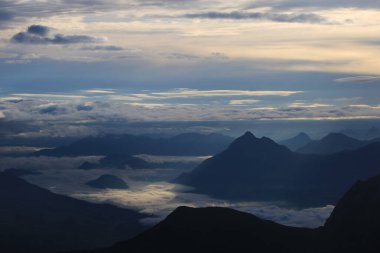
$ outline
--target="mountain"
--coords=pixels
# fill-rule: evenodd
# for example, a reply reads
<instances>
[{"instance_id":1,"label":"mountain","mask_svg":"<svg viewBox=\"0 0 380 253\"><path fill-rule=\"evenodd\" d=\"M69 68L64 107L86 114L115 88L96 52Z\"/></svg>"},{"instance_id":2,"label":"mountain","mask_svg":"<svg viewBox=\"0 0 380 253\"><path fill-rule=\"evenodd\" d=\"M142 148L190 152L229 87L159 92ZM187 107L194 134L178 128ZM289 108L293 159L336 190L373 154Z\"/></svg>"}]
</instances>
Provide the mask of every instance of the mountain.
<instances>
[{"instance_id":1,"label":"mountain","mask_svg":"<svg viewBox=\"0 0 380 253\"><path fill-rule=\"evenodd\" d=\"M329 154L346 150L352 150L357 149L366 145L370 143L367 141L363 141L352 138L340 133L331 133L326 136L320 140L310 142L301 148L297 149L297 152L307 154Z\"/></svg>"},{"instance_id":2,"label":"mountain","mask_svg":"<svg viewBox=\"0 0 380 253\"><path fill-rule=\"evenodd\" d=\"M123 169L127 167L134 169L144 169L155 168L154 164L147 162L142 159L130 155L122 154L110 154L100 159L98 163L90 162L86 162L82 163L79 167L79 169L87 170L101 168L114 168Z\"/></svg>"},{"instance_id":3,"label":"mountain","mask_svg":"<svg viewBox=\"0 0 380 253\"><path fill-rule=\"evenodd\" d=\"M129 210L106 204L95 204L52 193L47 190L31 184L13 174L1 172L0 177L0 252L14 253L35 252L43 253L79 249L88 249L109 246L118 241L128 239L145 229L139 222L145 215Z\"/></svg>"},{"instance_id":4,"label":"mountain","mask_svg":"<svg viewBox=\"0 0 380 253\"><path fill-rule=\"evenodd\" d=\"M113 175L112 175L104 174L106 175L102 175L96 179L89 181L85 184L87 185L94 188L105 189L128 189L129 187L126 182L122 179Z\"/></svg>"},{"instance_id":5,"label":"mountain","mask_svg":"<svg viewBox=\"0 0 380 253\"><path fill-rule=\"evenodd\" d=\"M16 176L35 175L41 175L42 173L36 170L32 169L16 168L9 168L2 171L5 172L10 173Z\"/></svg>"},{"instance_id":6,"label":"mountain","mask_svg":"<svg viewBox=\"0 0 380 253\"><path fill-rule=\"evenodd\" d=\"M347 151L326 155L312 155L295 153L265 137L257 138L252 134L248 132L242 136L236 139L226 150L206 160L192 171L179 176L174 182L193 187L193 192L210 195L221 199L259 201L276 201L285 202L293 206L302 207L323 206L329 204L335 204L347 189L359 179L366 179L371 176L380 174L380 167L376 164L380 164L380 143L373 143L357 150Z\"/></svg>"},{"instance_id":7,"label":"mountain","mask_svg":"<svg viewBox=\"0 0 380 253\"><path fill-rule=\"evenodd\" d=\"M164 252L168 253L181 252L189 253L194 252L202 253L215 252L255 252L276 253L280 252L299 253L377 253L380 249L380 175L365 182L358 182L344 195L323 227L312 229L297 228L280 225L270 221L264 220L250 214L226 208L215 207L201 208L179 207L175 210L164 220L152 228L127 241L120 242L111 247L93 251L90 253L122 253L127 252L132 253L136 252L143 253Z\"/></svg>"},{"instance_id":8,"label":"mountain","mask_svg":"<svg viewBox=\"0 0 380 253\"><path fill-rule=\"evenodd\" d=\"M369 140L377 138L380 138L380 129L377 127L373 126L366 130L361 130L346 129L342 130L341 133L351 137L353 138L365 140Z\"/></svg>"},{"instance_id":9,"label":"mountain","mask_svg":"<svg viewBox=\"0 0 380 253\"><path fill-rule=\"evenodd\" d=\"M210 134L206 135L195 133L187 133L168 138L160 138L156 139L151 137L130 135L126 134L122 135L109 135L89 137L79 140L69 145L60 147L53 149L45 149L34 153L34 155L41 156L72 156L95 155L124 154L133 155L140 154L163 155L211 155L220 152L232 142L232 137L219 134Z\"/></svg>"},{"instance_id":10,"label":"mountain","mask_svg":"<svg viewBox=\"0 0 380 253\"><path fill-rule=\"evenodd\" d=\"M340 200L329 218L326 222L325 226L325 230L332 242L338 241L340 243L335 246L341 252L379 252L380 248L380 180L380 176L376 176L364 182L362 181L357 182Z\"/></svg>"},{"instance_id":11,"label":"mountain","mask_svg":"<svg viewBox=\"0 0 380 253\"><path fill-rule=\"evenodd\" d=\"M141 252L145 253L162 252L170 253L179 252L189 253L198 252L264 252L268 253L289 252L299 252L307 246L316 249L318 245L314 242L313 237L316 232L310 229L294 228L280 225L270 221L260 219L253 215L226 208L215 207L201 208L177 207L167 218L151 229L128 241L119 243L110 248L101 250L94 252L103 253L108 253Z\"/></svg>"},{"instance_id":12,"label":"mountain","mask_svg":"<svg viewBox=\"0 0 380 253\"><path fill-rule=\"evenodd\" d=\"M284 140L278 143L285 146L291 150L294 151L306 145L312 141L312 139L306 134L302 132L297 135L296 136L286 140Z\"/></svg>"}]
</instances>

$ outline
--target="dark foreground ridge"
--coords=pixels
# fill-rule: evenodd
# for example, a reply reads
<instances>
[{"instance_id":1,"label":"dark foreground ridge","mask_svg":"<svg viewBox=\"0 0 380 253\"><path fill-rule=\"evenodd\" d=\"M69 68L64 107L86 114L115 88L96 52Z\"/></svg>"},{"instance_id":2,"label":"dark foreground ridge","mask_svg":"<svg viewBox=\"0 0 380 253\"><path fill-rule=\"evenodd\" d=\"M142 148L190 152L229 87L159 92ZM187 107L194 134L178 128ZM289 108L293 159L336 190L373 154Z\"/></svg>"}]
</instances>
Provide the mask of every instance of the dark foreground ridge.
<instances>
[{"instance_id":1,"label":"dark foreground ridge","mask_svg":"<svg viewBox=\"0 0 380 253\"><path fill-rule=\"evenodd\" d=\"M261 219L253 215L225 208L214 207L210 208L199 208L179 207L164 220L154 227L134 238L128 241L115 244L113 247L90 252L92 253L144 253L163 252L167 253L182 252L196 252L200 253L213 252L249 252L272 253L286 252L297 253L370 253L380 252L380 175L367 181L355 184L343 197L324 226L316 229L307 229L290 227L277 224L273 222Z\"/></svg>"},{"instance_id":2,"label":"dark foreground ridge","mask_svg":"<svg viewBox=\"0 0 380 253\"><path fill-rule=\"evenodd\" d=\"M11 173L0 172L0 252L9 253L36 253L53 252L77 249L88 249L109 246L118 241L130 238L145 229L138 221L146 216L131 210L124 209L105 204L94 204L53 193L37 186L31 184Z\"/></svg>"}]
</instances>

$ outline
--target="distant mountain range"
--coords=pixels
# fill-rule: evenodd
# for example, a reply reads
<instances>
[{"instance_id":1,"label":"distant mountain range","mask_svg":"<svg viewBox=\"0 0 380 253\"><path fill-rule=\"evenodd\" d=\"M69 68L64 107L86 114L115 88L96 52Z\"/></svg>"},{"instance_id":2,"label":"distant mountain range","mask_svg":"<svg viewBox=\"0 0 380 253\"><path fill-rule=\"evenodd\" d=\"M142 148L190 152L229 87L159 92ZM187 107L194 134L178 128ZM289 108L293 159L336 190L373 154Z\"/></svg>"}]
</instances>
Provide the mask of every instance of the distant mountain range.
<instances>
[{"instance_id":1,"label":"distant mountain range","mask_svg":"<svg viewBox=\"0 0 380 253\"><path fill-rule=\"evenodd\" d=\"M302 132L294 137L283 141L280 141L279 144L283 145L293 151L306 154L330 154L347 150L352 150L357 149L374 142L380 142L380 137L368 140L361 140L350 137L345 134L341 133L331 133L319 140L313 140L306 134Z\"/></svg>"},{"instance_id":2,"label":"distant mountain range","mask_svg":"<svg viewBox=\"0 0 380 253\"><path fill-rule=\"evenodd\" d=\"M331 133L326 136L320 140L314 141L309 142L304 146L296 150L296 151L300 153L311 154L330 154L346 150L352 150L357 149L374 142L380 142L380 138L366 141L362 140L358 140L347 136L341 133Z\"/></svg>"},{"instance_id":3,"label":"distant mountain range","mask_svg":"<svg viewBox=\"0 0 380 253\"><path fill-rule=\"evenodd\" d=\"M41 156L72 156L95 155L123 154L134 155L140 154L163 155L212 155L222 151L224 149L233 141L232 137L214 133L206 135L195 133L187 133L168 138L154 138L143 136L127 135L109 135L93 137L88 137L77 141L69 145L51 149L45 149L34 153L34 155Z\"/></svg>"},{"instance_id":4,"label":"distant mountain range","mask_svg":"<svg viewBox=\"0 0 380 253\"><path fill-rule=\"evenodd\" d=\"M283 145L289 148L290 150L295 151L300 148L306 145L312 141L312 139L305 133L302 132L297 135L296 136L286 140L279 142L279 144Z\"/></svg>"},{"instance_id":5,"label":"distant mountain range","mask_svg":"<svg viewBox=\"0 0 380 253\"><path fill-rule=\"evenodd\" d=\"M125 167L129 167L133 169L145 169L154 168L155 166L154 164L147 162L142 159L130 155L122 154L109 154L99 160L99 162L84 162L84 163L80 165L79 169L88 170L100 168L111 168L124 169Z\"/></svg>"},{"instance_id":6,"label":"distant mountain range","mask_svg":"<svg viewBox=\"0 0 380 253\"><path fill-rule=\"evenodd\" d=\"M373 143L359 149L326 155L312 155L296 153L266 137L256 138L252 133L248 132L242 136L236 139L226 150L203 162L191 172L182 174L175 182L193 187L195 192L210 195L221 199L238 200L269 201L278 201L301 207L318 206L329 204L335 204L345 191L357 180L380 174L380 143Z\"/></svg>"},{"instance_id":7,"label":"distant mountain range","mask_svg":"<svg viewBox=\"0 0 380 253\"><path fill-rule=\"evenodd\" d=\"M157 168L186 169L192 169L201 162L195 161L187 162L177 161L153 162L148 162L141 158L135 156L124 154L109 154L98 160L98 162L89 162L87 161L82 163L78 168L83 170L100 169L123 169L127 168L136 169L153 169Z\"/></svg>"},{"instance_id":8,"label":"distant mountain range","mask_svg":"<svg viewBox=\"0 0 380 253\"><path fill-rule=\"evenodd\" d=\"M282 252L295 253L374 253L380 251L380 175L365 182L358 182L344 195L323 227L312 229L297 228L280 225L273 222L261 219L253 215L225 208L214 207L202 208L179 207L164 220L152 228L130 240L118 243L112 247L89 252L96 253L145 253L162 252L169 253L180 252L191 253L196 252L200 253L217 252L221 253L240 252L253 252L276 253Z\"/></svg>"},{"instance_id":9,"label":"distant mountain range","mask_svg":"<svg viewBox=\"0 0 380 253\"><path fill-rule=\"evenodd\" d=\"M377 138L380 138L380 129L377 127L373 126L365 130L355 130L348 128L341 131L339 132L353 138L364 140L369 140Z\"/></svg>"},{"instance_id":10,"label":"distant mountain range","mask_svg":"<svg viewBox=\"0 0 380 253\"><path fill-rule=\"evenodd\" d=\"M47 190L31 184L11 173L0 172L0 252L9 253L15 253L36 252L41 253L62 251L78 249L86 249L109 246L118 241L128 239L142 231L145 227L140 224L139 220L147 216L134 211L120 208L106 204L94 204L61 195L55 194Z\"/></svg>"}]
</instances>

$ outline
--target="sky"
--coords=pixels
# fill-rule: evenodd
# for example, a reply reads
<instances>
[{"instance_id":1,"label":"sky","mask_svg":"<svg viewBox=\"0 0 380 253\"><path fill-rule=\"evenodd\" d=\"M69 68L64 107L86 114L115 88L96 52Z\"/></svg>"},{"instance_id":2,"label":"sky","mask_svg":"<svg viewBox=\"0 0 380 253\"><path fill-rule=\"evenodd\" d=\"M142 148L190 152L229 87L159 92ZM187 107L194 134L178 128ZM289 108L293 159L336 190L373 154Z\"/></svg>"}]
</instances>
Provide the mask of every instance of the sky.
<instances>
[{"instance_id":1,"label":"sky","mask_svg":"<svg viewBox=\"0 0 380 253\"><path fill-rule=\"evenodd\" d=\"M170 121L305 120L371 120L380 118L379 86L380 82L380 2L371 0L304 1L298 0L237 0L232 2L223 0L117 0L113 1L93 0L0 0L0 123L13 122L25 122L36 127L48 124L55 126L53 131L58 132L64 128L67 134L89 133L89 129L81 123L115 121L139 122L150 121ZM41 129L33 134L51 134L50 130L41 133Z\"/></svg>"}]
</instances>

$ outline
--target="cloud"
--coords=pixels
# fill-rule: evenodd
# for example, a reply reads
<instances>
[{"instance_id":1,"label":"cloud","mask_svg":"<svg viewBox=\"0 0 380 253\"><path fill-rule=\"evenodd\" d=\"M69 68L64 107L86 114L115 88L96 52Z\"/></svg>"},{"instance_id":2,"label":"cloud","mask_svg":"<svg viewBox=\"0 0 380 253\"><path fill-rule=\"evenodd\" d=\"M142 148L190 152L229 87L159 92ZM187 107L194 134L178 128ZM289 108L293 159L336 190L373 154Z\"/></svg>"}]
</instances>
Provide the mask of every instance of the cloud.
<instances>
[{"instance_id":1,"label":"cloud","mask_svg":"<svg viewBox=\"0 0 380 253\"><path fill-rule=\"evenodd\" d=\"M371 109L376 110L380 109L380 105L373 106L364 104L357 104L353 105L350 105L350 107L357 108Z\"/></svg>"},{"instance_id":2,"label":"cloud","mask_svg":"<svg viewBox=\"0 0 380 253\"><path fill-rule=\"evenodd\" d=\"M155 92L137 93L133 93L125 95L122 94L118 95L113 95L109 96L110 99L115 100L135 101L150 100L179 99L177 98L185 99L200 98L223 97L249 97L272 96L278 96L285 97L297 94L304 93L301 91L293 91L271 90L273 91L263 90L258 91L250 90L202 90L182 88L178 88L164 92Z\"/></svg>"},{"instance_id":3,"label":"cloud","mask_svg":"<svg viewBox=\"0 0 380 253\"><path fill-rule=\"evenodd\" d=\"M168 54L164 54L165 58L169 59L182 60L197 60L201 58L200 56L191 54L181 53L172 53Z\"/></svg>"},{"instance_id":4,"label":"cloud","mask_svg":"<svg viewBox=\"0 0 380 253\"><path fill-rule=\"evenodd\" d=\"M107 45L109 46L90 46L82 47L81 50L90 51L122 51L125 49L122 47L111 45Z\"/></svg>"},{"instance_id":5,"label":"cloud","mask_svg":"<svg viewBox=\"0 0 380 253\"><path fill-rule=\"evenodd\" d=\"M94 108L95 107L90 104L79 104L81 105L77 105L76 108L78 111L90 111L94 109Z\"/></svg>"},{"instance_id":6,"label":"cloud","mask_svg":"<svg viewBox=\"0 0 380 253\"><path fill-rule=\"evenodd\" d=\"M312 108L325 107L329 107L334 105L328 104L312 103L293 103L289 105L289 107L300 108Z\"/></svg>"},{"instance_id":7,"label":"cloud","mask_svg":"<svg viewBox=\"0 0 380 253\"><path fill-rule=\"evenodd\" d=\"M247 5L252 8L265 7L270 7L274 9L292 9L303 8L316 9L314 8L323 9L348 8L369 9L376 9L380 8L380 4L376 1L370 0L363 0L359 1L355 0L337 0L333 1L327 0L317 0L313 1L295 0L257 0Z\"/></svg>"},{"instance_id":8,"label":"cloud","mask_svg":"<svg viewBox=\"0 0 380 253\"><path fill-rule=\"evenodd\" d=\"M48 36L51 29L48 27L40 25L30 25L25 32L20 32L14 35L11 39L12 42L22 44L58 44L63 45L67 44L90 43L97 43L104 42L106 38L102 38L85 35L70 35L56 34L52 36Z\"/></svg>"},{"instance_id":9,"label":"cloud","mask_svg":"<svg viewBox=\"0 0 380 253\"><path fill-rule=\"evenodd\" d=\"M380 119L380 110L377 102L358 101L351 99L338 102L332 99L293 100L292 94L287 91L220 90L208 90L178 89L159 92L145 91L138 93L131 93L115 90L94 88L87 90L79 90L75 93L18 93L7 96L0 99L0 110L3 116L1 122L15 123L26 122L28 126L21 129L7 128L6 132L12 131L17 135L21 135L29 137L48 136L84 136L92 133L130 131L138 131L132 126L126 127L127 122L139 122L147 124L142 128L154 132L158 131L155 124L149 125L144 122L171 122L176 121L199 122L249 120L336 120L359 119ZM116 124L108 122L125 122L123 126ZM145 130L139 129L140 133ZM271 96L276 96L274 100Z\"/></svg>"},{"instance_id":10,"label":"cloud","mask_svg":"<svg viewBox=\"0 0 380 253\"><path fill-rule=\"evenodd\" d=\"M171 91L165 92L152 92L148 94L131 94L137 97L146 98L166 99L177 98L183 98L204 97L217 97L240 96L289 96L302 93L302 91L287 91L275 90L271 91L265 90L258 91L248 90L202 90L182 88L180 89L175 89Z\"/></svg>"},{"instance_id":11,"label":"cloud","mask_svg":"<svg viewBox=\"0 0 380 253\"><path fill-rule=\"evenodd\" d=\"M253 12L247 12L235 11L233 12L207 12L186 14L182 16L185 18L212 19L222 19L245 20L267 20L276 22L287 23L302 23L325 24L331 24L332 22L325 18L319 15L312 13L302 13L298 14L294 13L290 14L284 13L275 13Z\"/></svg>"},{"instance_id":12,"label":"cloud","mask_svg":"<svg viewBox=\"0 0 380 253\"><path fill-rule=\"evenodd\" d=\"M50 31L50 28L46 26L38 25L32 25L27 28L27 33L34 34L41 36L47 36Z\"/></svg>"},{"instance_id":13,"label":"cloud","mask_svg":"<svg viewBox=\"0 0 380 253\"><path fill-rule=\"evenodd\" d=\"M14 18L14 14L12 12L5 10L0 9L0 22L6 22L12 20Z\"/></svg>"},{"instance_id":14,"label":"cloud","mask_svg":"<svg viewBox=\"0 0 380 253\"><path fill-rule=\"evenodd\" d=\"M335 79L334 81L340 83L358 83L369 82L373 81L380 80L380 76L350 76L352 77L347 77Z\"/></svg>"},{"instance_id":15,"label":"cloud","mask_svg":"<svg viewBox=\"0 0 380 253\"><path fill-rule=\"evenodd\" d=\"M255 104L259 102L260 102L260 100L248 99L245 99L241 100L230 100L229 104L232 105L250 105Z\"/></svg>"},{"instance_id":16,"label":"cloud","mask_svg":"<svg viewBox=\"0 0 380 253\"><path fill-rule=\"evenodd\" d=\"M170 106L170 104L160 103L124 103L127 105L133 106L146 108L148 109L152 109L165 107Z\"/></svg>"},{"instance_id":17,"label":"cloud","mask_svg":"<svg viewBox=\"0 0 380 253\"><path fill-rule=\"evenodd\" d=\"M83 91L86 93L95 94L112 94L117 93L113 90L107 89L91 89Z\"/></svg>"},{"instance_id":18,"label":"cloud","mask_svg":"<svg viewBox=\"0 0 380 253\"><path fill-rule=\"evenodd\" d=\"M54 105L50 105L44 106L39 111L39 113L44 114L49 114L56 115L63 114L67 112L67 109L58 105L52 104Z\"/></svg>"},{"instance_id":19,"label":"cloud","mask_svg":"<svg viewBox=\"0 0 380 253\"><path fill-rule=\"evenodd\" d=\"M265 219L271 220L286 225L301 227L311 227L313 228L321 226L330 215L334 207L328 206L317 208L302 209L298 210L283 208L279 207L272 203L258 202L232 202L214 199L205 195L188 193L184 192L185 187L178 185L160 182L141 184L135 186L133 190L110 190L87 193L74 194L75 197L98 202L110 202L124 207L135 208L143 212L157 215L158 217L154 219L143 220L147 223L155 223L166 217L174 209L179 206L187 206L196 207L215 206L231 208L251 213ZM155 173L163 173L161 171Z\"/></svg>"},{"instance_id":20,"label":"cloud","mask_svg":"<svg viewBox=\"0 0 380 253\"><path fill-rule=\"evenodd\" d=\"M14 96L23 97L40 98L44 98L49 99L47 98L60 99L83 99L87 97L81 95L65 94L58 94L40 93L17 93L15 94L11 94Z\"/></svg>"}]
</instances>

